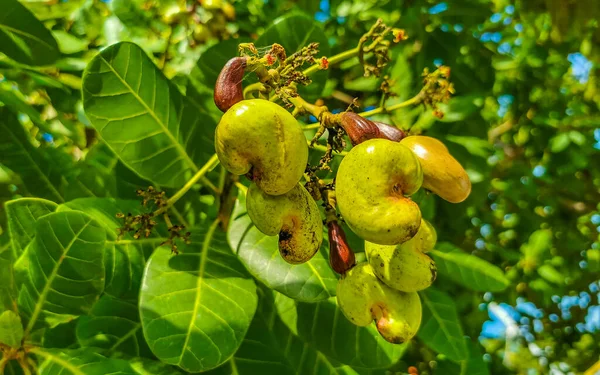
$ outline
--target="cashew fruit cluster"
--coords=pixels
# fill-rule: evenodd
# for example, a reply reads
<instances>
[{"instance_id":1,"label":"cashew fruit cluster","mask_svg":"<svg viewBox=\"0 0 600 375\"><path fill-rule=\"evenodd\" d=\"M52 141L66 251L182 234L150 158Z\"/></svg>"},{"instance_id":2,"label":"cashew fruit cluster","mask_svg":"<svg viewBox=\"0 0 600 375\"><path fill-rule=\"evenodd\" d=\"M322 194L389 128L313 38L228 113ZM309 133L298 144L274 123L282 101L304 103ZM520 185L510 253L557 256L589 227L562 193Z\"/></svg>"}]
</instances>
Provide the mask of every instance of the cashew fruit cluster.
<instances>
[{"instance_id":1,"label":"cashew fruit cluster","mask_svg":"<svg viewBox=\"0 0 600 375\"><path fill-rule=\"evenodd\" d=\"M237 83L241 82L239 66L244 64L239 60L232 60L224 69L219 80L220 90L215 90L215 103L225 111L216 129L215 138L215 148L221 164L230 172L237 175L246 175L252 182L246 197L248 214L258 230L269 236L279 235L279 251L284 260L293 264L303 263L311 258L319 249L323 240L322 224L319 210L315 202L305 188L299 184L307 165L308 153L307 141L298 122L290 113L280 106L269 101L260 99L242 100L237 86L227 90L226 80ZM229 73L237 75L232 81ZM233 73L225 70L235 68Z\"/></svg>"},{"instance_id":2,"label":"cashew fruit cluster","mask_svg":"<svg viewBox=\"0 0 600 375\"><path fill-rule=\"evenodd\" d=\"M407 136L403 133L393 132L386 135L378 124L355 116L347 116L342 123L354 146L340 164L336 178L336 195L339 211L350 228L365 241L367 261L350 268L342 275L337 288L338 304L347 318L359 326L365 326L374 320L379 331L386 340L395 343L405 342L415 336L421 321L421 305L417 292L428 288L435 281L437 274L435 262L426 254L436 245L437 235L431 223L423 219L418 204L409 197L422 188L432 192L449 202L456 203L464 201L471 191L471 183L465 170L450 154L445 146L436 139L424 136Z\"/></svg>"}]
</instances>

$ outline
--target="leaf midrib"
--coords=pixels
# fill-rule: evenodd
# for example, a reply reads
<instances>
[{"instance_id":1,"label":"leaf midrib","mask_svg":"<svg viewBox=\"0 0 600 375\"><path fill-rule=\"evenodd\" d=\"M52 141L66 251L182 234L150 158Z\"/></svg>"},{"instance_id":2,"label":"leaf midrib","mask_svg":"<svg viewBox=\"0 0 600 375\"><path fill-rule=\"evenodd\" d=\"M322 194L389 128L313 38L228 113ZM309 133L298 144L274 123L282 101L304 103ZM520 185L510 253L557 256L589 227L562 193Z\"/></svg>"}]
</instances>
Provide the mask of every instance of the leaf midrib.
<instances>
[{"instance_id":1,"label":"leaf midrib","mask_svg":"<svg viewBox=\"0 0 600 375\"><path fill-rule=\"evenodd\" d=\"M202 285L204 282L204 271L207 259L208 250L214 233L219 223L219 218L212 223L207 232L203 242L198 274L197 279L197 291L193 309L184 344L183 343L178 365L181 365L190 340L192 330L195 325L195 322L199 307L202 293Z\"/></svg>"},{"instance_id":2,"label":"leaf midrib","mask_svg":"<svg viewBox=\"0 0 600 375\"><path fill-rule=\"evenodd\" d=\"M57 260L53 269L47 279L43 289L39 296L38 300L35 306L34 311L26 329L23 336L27 336L31 330L34 326L44 304L48 293L54 279L57 275L59 269L62 264L64 259L66 259L65 255L69 252L70 248L79 237L79 236L90 224L92 220L88 220L82 228L77 232L64 250L62 256ZM47 224L51 226L50 222ZM33 283L33 279L31 282Z\"/></svg>"},{"instance_id":3,"label":"leaf midrib","mask_svg":"<svg viewBox=\"0 0 600 375\"><path fill-rule=\"evenodd\" d=\"M198 168L194 162L191 159L187 153L182 147L182 146L174 137L167 126L157 117L154 110L149 107L146 103L133 89L118 73L112 66L104 57L101 53L97 56L99 56L105 64L131 93L142 105L146 109L148 114L156 121L163 130L164 134L170 139L192 169L196 172ZM156 84L152 90L156 91ZM153 72L153 74L161 74L157 72ZM157 69L155 65L153 69ZM168 84L170 89L171 89L170 84ZM132 48L129 45L128 48ZM140 76L140 81L142 78Z\"/></svg>"}]
</instances>

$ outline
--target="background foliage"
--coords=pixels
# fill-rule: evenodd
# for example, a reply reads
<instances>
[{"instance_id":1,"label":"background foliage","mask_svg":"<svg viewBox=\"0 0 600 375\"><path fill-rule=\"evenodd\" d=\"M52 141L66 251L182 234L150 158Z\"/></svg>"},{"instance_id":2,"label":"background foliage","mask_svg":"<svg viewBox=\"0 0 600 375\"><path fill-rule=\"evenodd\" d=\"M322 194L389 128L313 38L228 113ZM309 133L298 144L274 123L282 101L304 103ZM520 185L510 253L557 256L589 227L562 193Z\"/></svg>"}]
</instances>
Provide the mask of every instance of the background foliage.
<instances>
[{"instance_id":1,"label":"background foliage","mask_svg":"<svg viewBox=\"0 0 600 375\"><path fill-rule=\"evenodd\" d=\"M110 0L28 1L0 0L0 133L0 229L0 342L17 349L23 336L41 374L80 373L167 374L210 370L216 374L291 373L375 374L406 371L413 365L423 374L593 374L598 371L600 314L598 274L600 270L600 96L598 81L600 3L594 0L563 1L515 0L293 1L289 0L207 1L196 3ZM408 99L419 91L422 69L450 65L457 94L446 106L441 120L419 106L375 118L441 139L467 169L474 184L469 200L454 206L432 196L424 197L421 206L438 231L439 244L433 254L441 274L433 287L420 295L425 309L419 337L408 345L388 346L373 328L353 327L339 312L334 299L336 276L327 264L327 242L313 260L294 268L276 256L276 242L251 226L240 195L226 235L214 223L218 208L210 186L220 184L220 168L209 170L202 184L193 188L169 212L173 220L191 229L190 242L176 258L162 244L170 235L161 223L149 239L117 238L118 212L143 212L135 190L155 185L170 196L211 159L212 135L220 114L212 103L211 88L224 61L237 54L237 43L251 41L261 48L278 41L290 52L311 41L320 42L320 54L329 56L352 48L378 17L389 25L403 28L411 38L392 50L393 59L386 72L394 82L390 104ZM362 76L362 69L355 58L316 75L306 97L323 98L330 109L346 109L347 100L357 96L362 110L379 105L379 78ZM161 149L149 149L143 140L158 136ZM5 363L8 374L21 372L15 360ZM356 252L363 246L353 239Z\"/></svg>"}]
</instances>

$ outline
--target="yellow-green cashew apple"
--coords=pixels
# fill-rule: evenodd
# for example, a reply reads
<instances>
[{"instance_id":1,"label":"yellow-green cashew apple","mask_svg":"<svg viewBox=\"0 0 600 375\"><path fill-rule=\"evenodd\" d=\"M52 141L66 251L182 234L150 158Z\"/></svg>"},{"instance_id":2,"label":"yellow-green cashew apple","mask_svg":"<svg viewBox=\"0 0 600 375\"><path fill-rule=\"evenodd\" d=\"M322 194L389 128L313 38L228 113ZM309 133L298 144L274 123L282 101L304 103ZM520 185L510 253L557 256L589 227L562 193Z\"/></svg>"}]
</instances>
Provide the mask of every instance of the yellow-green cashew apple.
<instances>
[{"instance_id":1,"label":"yellow-green cashew apple","mask_svg":"<svg viewBox=\"0 0 600 375\"><path fill-rule=\"evenodd\" d=\"M320 248L323 238L322 220L317 204L305 188L299 184L285 194L275 196L267 194L254 183L248 189L246 201L247 213L256 227L265 234L270 236L279 235L279 251L284 260L292 264L298 264L308 261Z\"/></svg>"},{"instance_id":2,"label":"yellow-green cashew apple","mask_svg":"<svg viewBox=\"0 0 600 375\"><path fill-rule=\"evenodd\" d=\"M421 186L423 179L421 165L412 151L400 143L384 139L371 139L359 144L352 149L340 164L336 179L336 196L340 212L346 222L357 235L370 242L387 245L393 245L407 241L417 233L421 222L421 213L417 204L408 197L416 192Z\"/></svg>"},{"instance_id":3,"label":"yellow-green cashew apple","mask_svg":"<svg viewBox=\"0 0 600 375\"><path fill-rule=\"evenodd\" d=\"M388 341L392 343L402 343L411 339L417 332L421 323L422 311L420 299L416 292L406 293L389 288L376 277L369 263L361 263L351 269L338 281L337 290L337 301L344 315L354 324L360 326L367 326L375 320L376 326L381 335Z\"/></svg>"},{"instance_id":4,"label":"yellow-green cashew apple","mask_svg":"<svg viewBox=\"0 0 600 375\"><path fill-rule=\"evenodd\" d=\"M365 251L369 262L376 276L389 287L405 292L414 292L429 288L437 276L437 269L434 261L425 252L429 251L434 247L436 239L435 231L429 223L423 220L419 230L415 236L407 242L396 245L381 245L368 242L365 242Z\"/></svg>"},{"instance_id":5,"label":"yellow-green cashew apple","mask_svg":"<svg viewBox=\"0 0 600 375\"><path fill-rule=\"evenodd\" d=\"M221 163L227 170L236 175L249 174L249 178L263 191L271 195L280 195L288 192L300 181L307 165L308 155L308 148L306 139L300 126L294 117L282 107L269 101L260 99L252 99L239 102L230 107L222 117L216 129L215 138L215 146L217 154Z\"/></svg>"},{"instance_id":6,"label":"yellow-green cashew apple","mask_svg":"<svg viewBox=\"0 0 600 375\"><path fill-rule=\"evenodd\" d=\"M471 182L466 172L459 162L451 155L445 145L440 141L434 138L425 136L410 136L401 140L400 143L411 149L419 159L422 166L424 178L423 181L423 187L431 191L447 201L454 203L459 203L465 200L469 195L471 191Z\"/></svg>"}]
</instances>

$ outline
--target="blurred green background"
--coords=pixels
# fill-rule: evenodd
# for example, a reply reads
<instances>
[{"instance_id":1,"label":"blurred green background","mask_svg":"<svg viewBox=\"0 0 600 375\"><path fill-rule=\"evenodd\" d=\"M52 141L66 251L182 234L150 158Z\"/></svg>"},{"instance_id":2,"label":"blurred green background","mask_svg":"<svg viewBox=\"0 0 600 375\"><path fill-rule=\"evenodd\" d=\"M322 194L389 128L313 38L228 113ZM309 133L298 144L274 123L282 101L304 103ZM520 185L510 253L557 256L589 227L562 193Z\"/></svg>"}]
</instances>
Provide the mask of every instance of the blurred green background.
<instances>
[{"instance_id":1,"label":"blurred green background","mask_svg":"<svg viewBox=\"0 0 600 375\"><path fill-rule=\"evenodd\" d=\"M430 0L364 1L269 0L180 2L176 1L73 0L51 1L21 1L52 33L63 56L52 64L36 68L20 65L0 54L0 106L19 114L19 119L39 142L40 156L64 172L60 178L78 180L69 190L71 198L83 195L77 188L110 189L94 185L93 177L112 162L94 154L97 139L82 110L80 87L83 69L99 49L125 39L139 44L182 90L193 90L209 104L211 85L225 60L236 55L239 42L255 41L260 48L275 42L296 46L304 40L320 42L320 54L330 56L351 48L379 17L388 25L405 29L410 38L392 49L392 60L385 72L392 81L393 103L409 99L420 90L422 69L445 65L451 67L456 94L443 109L443 120L420 107L375 117L411 131L440 138L467 169L474 185L469 200L457 206L429 198L423 209L437 229L440 242L478 256L503 268L511 284L501 292L481 291L439 283L435 286L449 293L457 303L465 334L480 341L482 361L488 363L490 374L600 374L599 366L600 292L600 99L598 69L600 61L600 0L450 0L443 2ZM356 58L318 74L308 94L309 99L323 98L330 109L342 111L355 96L363 111L379 105L381 78L364 76ZM402 360L424 373L455 374L462 370L424 346L414 345ZM45 196L28 190L16 170L0 163L0 198L2 202L21 196ZM301 15L317 25L309 30L270 27L276 19ZM475 366L464 374L488 374L482 366ZM209 110L208 116L216 122L220 113ZM5 227L5 215L0 215L0 226Z\"/></svg>"}]
</instances>

